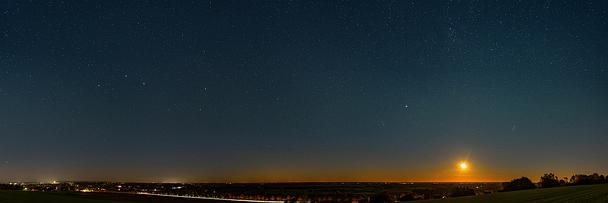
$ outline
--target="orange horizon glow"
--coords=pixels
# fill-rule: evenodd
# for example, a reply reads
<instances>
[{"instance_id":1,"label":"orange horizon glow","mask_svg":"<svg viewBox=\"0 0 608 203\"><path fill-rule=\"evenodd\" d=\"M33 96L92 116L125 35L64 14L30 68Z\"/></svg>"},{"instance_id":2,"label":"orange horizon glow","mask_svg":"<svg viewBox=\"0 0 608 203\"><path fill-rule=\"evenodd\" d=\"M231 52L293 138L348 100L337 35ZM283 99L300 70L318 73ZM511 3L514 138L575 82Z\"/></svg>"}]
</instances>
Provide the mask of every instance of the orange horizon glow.
<instances>
[{"instance_id":1,"label":"orange horizon glow","mask_svg":"<svg viewBox=\"0 0 608 203\"><path fill-rule=\"evenodd\" d=\"M413 183L417 182L436 183L448 182L455 183L480 182L506 182L524 176L537 182L543 170L516 172L503 168L486 164L480 160L474 161L469 155L423 165L412 165L405 167L386 166L382 167L374 166L365 166L355 169L339 169L317 168L305 170L288 167L260 167L244 172L231 172L225 173L220 176L204 177L197 173L178 176L158 176L154 177L136 176L127 177L127 175L122 175L123 178L117 178L98 176L93 176L79 180L122 182L149 182L172 183L276 183L319 182L375 182L398 183ZM47 178L44 180L70 180L74 177L53 177L52 179ZM568 174L566 171L558 174Z\"/></svg>"}]
</instances>

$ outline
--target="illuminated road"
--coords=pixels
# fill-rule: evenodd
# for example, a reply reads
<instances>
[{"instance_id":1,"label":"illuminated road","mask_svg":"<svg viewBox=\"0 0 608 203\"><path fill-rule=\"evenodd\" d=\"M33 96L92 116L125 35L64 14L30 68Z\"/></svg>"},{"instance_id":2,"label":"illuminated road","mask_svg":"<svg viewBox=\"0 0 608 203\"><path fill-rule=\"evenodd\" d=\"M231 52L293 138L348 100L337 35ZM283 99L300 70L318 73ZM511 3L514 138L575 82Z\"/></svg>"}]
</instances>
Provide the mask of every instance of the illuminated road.
<instances>
[{"instance_id":1,"label":"illuminated road","mask_svg":"<svg viewBox=\"0 0 608 203\"><path fill-rule=\"evenodd\" d=\"M270 201L258 200L254 200L234 199L227 199L221 198L203 197L187 196L171 195L157 194L149 193L139 192L136 194L147 195L155 196L170 197L184 198L197 199L216 200L231 201L248 202L267 203L281 203L285 201Z\"/></svg>"}]
</instances>

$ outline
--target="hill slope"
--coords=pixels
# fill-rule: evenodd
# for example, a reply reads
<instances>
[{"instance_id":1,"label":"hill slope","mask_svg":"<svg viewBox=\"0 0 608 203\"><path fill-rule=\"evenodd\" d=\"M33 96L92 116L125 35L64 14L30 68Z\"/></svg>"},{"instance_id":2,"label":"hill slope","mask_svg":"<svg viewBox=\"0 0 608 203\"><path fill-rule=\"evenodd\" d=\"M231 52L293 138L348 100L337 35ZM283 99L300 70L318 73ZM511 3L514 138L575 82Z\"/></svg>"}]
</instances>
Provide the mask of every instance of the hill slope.
<instances>
[{"instance_id":1,"label":"hill slope","mask_svg":"<svg viewBox=\"0 0 608 203\"><path fill-rule=\"evenodd\" d=\"M600 185L591 185L573 186L539 189L499 193L492 195L469 197L465 197L437 200L417 201L415 202L434 203L481 203L490 202L494 203L513 202L537 202L541 203L545 202L549 203L560 202L608 202L608 184L602 184Z\"/></svg>"}]
</instances>

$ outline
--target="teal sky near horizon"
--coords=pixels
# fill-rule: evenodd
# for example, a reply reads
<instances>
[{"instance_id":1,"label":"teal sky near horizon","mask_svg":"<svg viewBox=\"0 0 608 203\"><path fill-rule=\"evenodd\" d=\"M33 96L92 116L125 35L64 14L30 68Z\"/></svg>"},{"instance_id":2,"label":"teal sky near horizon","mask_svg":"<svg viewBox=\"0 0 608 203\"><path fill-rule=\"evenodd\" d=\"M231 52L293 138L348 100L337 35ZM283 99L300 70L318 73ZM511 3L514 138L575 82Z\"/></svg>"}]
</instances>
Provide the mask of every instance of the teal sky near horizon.
<instances>
[{"instance_id":1,"label":"teal sky near horizon","mask_svg":"<svg viewBox=\"0 0 608 203\"><path fill-rule=\"evenodd\" d=\"M534 180L545 172L555 172L561 177L579 173L608 173L608 37L608 1L32 1L8 1L0 3L0 181L90 180L176 182L384 181L502 181L527 175ZM457 170L456 164L467 159L471 169L465 173Z\"/></svg>"}]
</instances>

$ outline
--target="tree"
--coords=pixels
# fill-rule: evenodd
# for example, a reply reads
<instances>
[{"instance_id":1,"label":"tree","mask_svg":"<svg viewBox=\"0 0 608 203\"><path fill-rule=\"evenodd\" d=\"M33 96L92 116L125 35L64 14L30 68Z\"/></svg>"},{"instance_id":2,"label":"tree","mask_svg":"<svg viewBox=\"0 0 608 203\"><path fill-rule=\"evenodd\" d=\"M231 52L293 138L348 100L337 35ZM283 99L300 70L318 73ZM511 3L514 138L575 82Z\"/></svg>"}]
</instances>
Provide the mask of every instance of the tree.
<instances>
[{"instance_id":1,"label":"tree","mask_svg":"<svg viewBox=\"0 0 608 203\"><path fill-rule=\"evenodd\" d=\"M510 191L521 190L532 189L536 188L536 187L529 178L525 177L520 177L522 178L515 179L509 182L503 183L503 191Z\"/></svg>"},{"instance_id":2,"label":"tree","mask_svg":"<svg viewBox=\"0 0 608 203\"><path fill-rule=\"evenodd\" d=\"M579 185L592 184L592 181L591 176L582 174L577 174L573 176L572 176L571 180L573 179L572 183L575 185Z\"/></svg>"},{"instance_id":3,"label":"tree","mask_svg":"<svg viewBox=\"0 0 608 203\"><path fill-rule=\"evenodd\" d=\"M594 184L598 184L603 182L603 177L602 177L597 173L595 173L590 176L591 180L591 183Z\"/></svg>"},{"instance_id":4,"label":"tree","mask_svg":"<svg viewBox=\"0 0 608 203\"><path fill-rule=\"evenodd\" d=\"M558 178L555 174L551 173L547 173L549 174L543 174L545 175L541 176L540 186L544 188L553 187L559 186L560 184Z\"/></svg>"}]
</instances>

